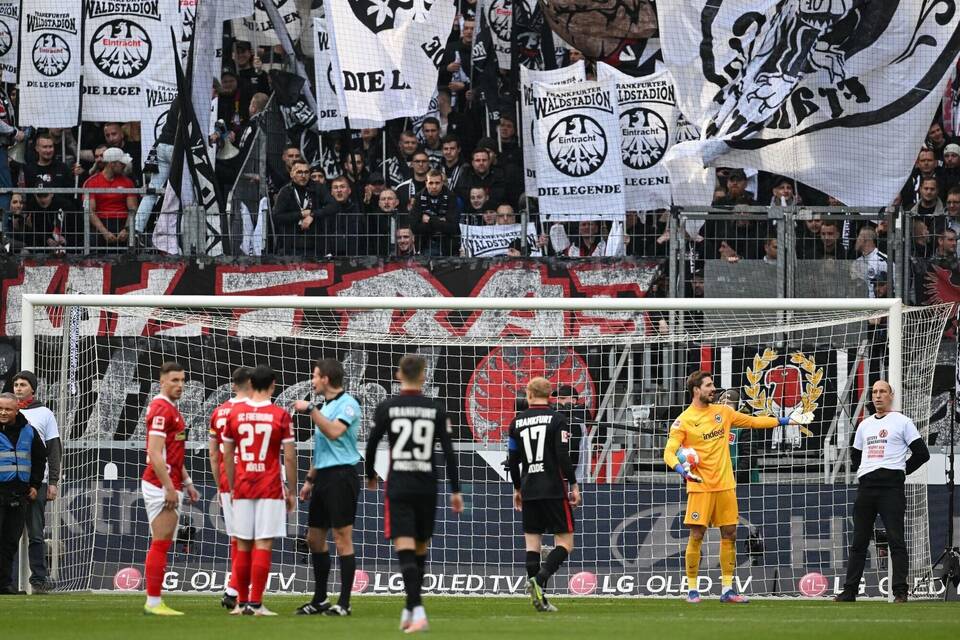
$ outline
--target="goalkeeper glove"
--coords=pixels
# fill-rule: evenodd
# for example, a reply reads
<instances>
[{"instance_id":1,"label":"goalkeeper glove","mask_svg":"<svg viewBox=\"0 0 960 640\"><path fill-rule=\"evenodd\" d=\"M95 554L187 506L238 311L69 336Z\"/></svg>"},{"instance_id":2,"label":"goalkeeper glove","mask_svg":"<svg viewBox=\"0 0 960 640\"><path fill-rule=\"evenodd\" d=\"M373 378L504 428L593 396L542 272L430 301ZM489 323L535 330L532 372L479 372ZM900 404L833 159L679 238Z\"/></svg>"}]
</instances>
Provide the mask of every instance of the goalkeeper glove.
<instances>
[{"instance_id":1,"label":"goalkeeper glove","mask_svg":"<svg viewBox=\"0 0 960 640\"><path fill-rule=\"evenodd\" d=\"M678 463L674 468L674 471L678 473L685 481L690 481L699 483L702 482L702 478L693 473L688 471L684 468L682 464Z\"/></svg>"}]
</instances>

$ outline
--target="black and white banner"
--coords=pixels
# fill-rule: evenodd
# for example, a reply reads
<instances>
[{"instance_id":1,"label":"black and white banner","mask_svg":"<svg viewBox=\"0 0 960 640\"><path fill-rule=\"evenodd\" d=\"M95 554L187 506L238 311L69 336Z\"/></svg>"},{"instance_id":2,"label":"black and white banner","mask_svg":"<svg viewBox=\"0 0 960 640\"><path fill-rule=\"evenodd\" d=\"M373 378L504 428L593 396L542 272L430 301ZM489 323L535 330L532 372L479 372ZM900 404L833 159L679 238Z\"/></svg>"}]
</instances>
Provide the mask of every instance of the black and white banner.
<instances>
[{"instance_id":1,"label":"black and white banner","mask_svg":"<svg viewBox=\"0 0 960 640\"><path fill-rule=\"evenodd\" d=\"M315 61L314 67L315 75L314 85L316 92L318 127L320 131L342 130L346 128L346 123L340 109L338 94L342 87L342 83L337 83L338 77L334 70L330 55L330 41L325 18L314 16L313 21L314 53ZM383 122L351 119L350 126L355 129L366 128L377 128L383 126Z\"/></svg>"},{"instance_id":2,"label":"black and white banner","mask_svg":"<svg viewBox=\"0 0 960 640\"><path fill-rule=\"evenodd\" d=\"M597 76L599 80L609 79L616 82L622 140L621 153L624 173L626 209L638 211L670 208L672 201L670 176L662 160L677 139L679 131L678 125L684 124L676 104L674 81L670 72L662 67L654 74L637 78L625 74L600 61L597 66ZM701 170L702 182L706 187L707 171Z\"/></svg>"},{"instance_id":3,"label":"black and white banner","mask_svg":"<svg viewBox=\"0 0 960 640\"><path fill-rule=\"evenodd\" d=\"M910 173L960 49L960 12L954 0L935 1L897 0L870 2L863 0L784 2L780 0L732 0L716 1L658 0L657 8L662 48L665 62L677 82L678 107L704 132L701 140L675 146L666 157L673 176L673 159L689 158L708 166L747 166L790 176L851 205L880 206L890 204ZM869 171L851 172L855 167L869 167Z\"/></svg>"},{"instance_id":4,"label":"black and white banner","mask_svg":"<svg viewBox=\"0 0 960 640\"><path fill-rule=\"evenodd\" d=\"M339 93L341 113L352 119L384 121L394 118L419 116L426 112L435 91L440 65L453 24L455 9L454 0L350 0L327 4L327 27L330 37L333 68L344 89Z\"/></svg>"},{"instance_id":5,"label":"black and white banner","mask_svg":"<svg viewBox=\"0 0 960 640\"><path fill-rule=\"evenodd\" d=\"M82 9L80 0L30 0L23 9L21 24L21 42L19 68L19 114L18 123L22 126L47 127L71 127L78 124L80 115L82 51L81 42L81 21Z\"/></svg>"},{"instance_id":6,"label":"black and white banner","mask_svg":"<svg viewBox=\"0 0 960 640\"><path fill-rule=\"evenodd\" d=\"M585 65L582 60L570 66L558 69L542 71L532 70L521 65L520 72L521 104L522 129L521 131L523 158L525 174L525 191L529 194L536 193L537 185L536 157L537 151L537 120L534 108L533 86L536 82L560 86L586 80Z\"/></svg>"},{"instance_id":7,"label":"black and white banner","mask_svg":"<svg viewBox=\"0 0 960 640\"><path fill-rule=\"evenodd\" d=\"M460 224L461 244L465 257L486 257L507 255L511 242L520 239L524 227L520 224L498 225L489 225L479 226ZM538 236L535 222L527 223L526 240L531 256L542 256L541 250L537 244Z\"/></svg>"},{"instance_id":8,"label":"black and white banner","mask_svg":"<svg viewBox=\"0 0 960 640\"><path fill-rule=\"evenodd\" d=\"M589 220L623 220L625 213L623 171L620 159L621 135L619 127L616 85L612 80L600 82L580 82L566 87L534 83L534 116L537 121L537 190L540 211L548 221Z\"/></svg>"},{"instance_id":9,"label":"black and white banner","mask_svg":"<svg viewBox=\"0 0 960 640\"><path fill-rule=\"evenodd\" d=\"M87 0L84 30L86 56L83 69L84 119L93 121L114 120L121 121L140 120L144 102L143 91L150 79L175 83L173 63L175 53L168 44L170 29L180 21L179 0Z\"/></svg>"},{"instance_id":10,"label":"black and white banner","mask_svg":"<svg viewBox=\"0 0 960 640\"><path fill-rule=\"evenodd\" d=\"M511 69L512 57L512 48L511 39L513 19L513 0L478 0L476 25L477 29L489 29L499 68L506 71Z\"/></svg>"},{"instance_id":11,"label":"black and white banner","mask_svg":"<svg viewBox=\"0 0 960 640\"><path fill-rule=\"evenodd\" d=\"M147 82L143 92L143 100L141 108L141 158L147 158L166 121L169 110L177 98L177 89L176 84L152 80Z\"/></svg>"},{"instance_id":12,"label":"black and white banner","mask_svg":"<svg viewBox=\"0 0 960 640\"><path fill-rule=\"evenodd\" d=\"M21 5L21 0L0 0L0 82L17 82L17 67L19 48L19 36Z\"/></svg>"},{"instance_id":13,"label":"black and white banner","mask_svg":"<svg viewBox=\"0 0 960 640\"><path fill-rule=\"evenodd\" d=\"M232 26L235 39L251 43L254 47L261 46L272 46L282 44L261 0L255 0L253 13L233 20ZM294 39L298 37L302 28L300 15L297 9L295 0L266 0L272 2L277 9L285 26Z\"/></svg>"}]
</instances>

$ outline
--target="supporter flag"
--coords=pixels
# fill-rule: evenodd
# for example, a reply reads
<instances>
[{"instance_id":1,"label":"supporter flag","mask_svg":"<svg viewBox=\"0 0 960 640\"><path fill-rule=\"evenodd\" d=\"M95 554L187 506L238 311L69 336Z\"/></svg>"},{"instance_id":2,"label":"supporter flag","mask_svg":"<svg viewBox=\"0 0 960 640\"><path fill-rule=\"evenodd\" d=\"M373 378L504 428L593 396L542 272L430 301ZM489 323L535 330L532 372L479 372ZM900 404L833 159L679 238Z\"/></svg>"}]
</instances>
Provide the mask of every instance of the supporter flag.
<instances>
[{"instance_id":1,"label":"supporter flag","mask_svg":"<svg viewBox=\"0 0 960 640\"><path fill-rule=\"evenodd\" d=\"M663 60L659 38L650 38L639 40L627 39L621 42L619 46L601 61L630 76L639 77L650 75L656 72L658 66Z\"/></svg>"},{"instance_id":2,"label":"supporter flag","mask_svg":"<svg viewBox=\"0 0 960 640\"><path fill-rule=\"evenodd\" d=\"M0 82L8 82L13 83L17 81L17 67L19 48L19 37L21 0L0 0Z\"/></svg>"},{"instance_id":3,"label":"supporter flag","mask_svg":"<svg viewBox=\"0 0 960 640\"><path fill-rule=\"evenodd\" d=\"M320 131L328 131L341 130L348 128L340 111L337 77L333 70L333 66L330 56L330 42L326 27L326 18L314 16L313 21L314 53L315 58L314 69L315 74L314 87L316 92L317 114L317 124ZM349 126L356 129L363 128L377 128L383 126L382 121L367 121L360 119L351 119ZM338 84L342 89L342 81Z\"/></svg>"},{"instance_id":4,"label":"supporter flag","mask_svg":"<svg viewBox=\"0 0 960 640\"><path fill-rule=\"evenodd\" d=\"M703 132L700 140L675 146L666 157L672 176L674 159L689 158L709 166L747 166L790 176L850 204L873 206L889 205L911 172L918 147L925 136L960 48L960 11L935 10L935 3L900 0L873 3L862 0L784 3L779 0L726 0L722 3L658 0L657 8L664 60L676 80L679 107Z\"/></svg>"},{"instance_id":5,"label":"supporter flag","mask_svg":"<svg viewBox=\"0 0 960 640\"><path fill-rule=\"evenodd\" d=\"M552 31L544 16L541 8L537 0L512 0L512 17L513 21L511 50L513 59L513 70L515 79L518 67L538 70L545 69L553 69L557 68L556 51Z\"/></svg>"},{"instance_id":6,"label":"supporter flag","mask_svg":"<svg viewBox=\"0 0 960 640\"><path fill-rule=\"evenodd\" d=\"M537 126L536 162L537 168L537 191L540 211L548 221L587 220L624 220L625 210L622 164L620 160L621 137L615 83L608 80L600 82L583 82L562 86L534 83L534 109Z\"/></svg>"},{"instance_id":7,"label":"supporter flag","mask_svg":"<svg viewBox=\"0 0 960 640\"><path fill-rule=\"evenodd\" d=\"M82 10L81 0L30 0L23 8L20 34L21 38L19 69L19 114L18 123L22 126L47 127L74 127L80 119L83 50L81 40Z\"/></svg>"},{"instance_id":8,"label":"supporter flag","mask_svg":"<svg viewBox=\"0 0 960 640\"><path fill-rule=\"evenodd\" d=\"M281 36L277 32L264 4L263 0L256 0L253 4L253 13L243 16L228 16L237 18L232 21L233 33L236 40L249 42L254 46L272 46L281 44ZM289 31L299 35L301 28L301 20L295 0L266 0L272 3L278 12L283 23Z\"/></svg>"},{"instance_id":9,"label":"supporter flag","mask_svg":"<svg viewBox=\"0 0 960 640\"><path fill-rule=\"evenodd\" d=\"M511 243L520 239L523 228L522 224L492 225L486 225L480 226L460 224L461 245L466 257L487 257L507 255ZM542 252L537 243L538 237L536 223L528 222L526 232L529 256L541 256Z\"/></svg>"},{"instance_id":10,"label":"supporter flag","mask_svg":"<svg viewBox=\"0 0 960 640\"><path fill-rule=\"evenodd\" d=\"M339 94L341 111L346 117L377 121L422 115L428 108L436 87L441 62L452 26L455 13L454 0L440 0L430 3L399 0L352 0L326 4L327 26L331 41L331 57L338 84L342 82L343 89Z\"/></svg>"},{"instance_id":11,"label":"supporter flag","mask_svg":"<svg viewBox=\"0 0 960 640\"><path fill-rule=\"evenodd\" d=\"M170 109L177 97L177 86L173 83L150 80L145 86L142 95L140 136L141 134L141 157L147 159L166 121Z\"/></svg>"},{"instance_id":12,"label":"supporter flag","mask_svg":"<svg viewBox=\"0 0 960 640\"><path fill-rule=\"evenodd\" d=\"M685 122L677 108L673 78L669 71L662 67L654 74L635 79L601 62L597 65L597 76L599 80L609 79L615 82L618 93L619 117L622 139L621 157L624 175L626 209L638 211L669 208L672 202L671 185L668 171L662 160L681 134L680 128ZM698 172L702 189L709 191L713 185L712 172L700 169Z\"/></svg>"},{"instance_id":13,"label":"supporter flag","mask_svg":"<svg viewBox=\"0 0 960 640\"><path fill-rule=\"evenodd\" d=\"M514 0L478 0L475 25L474 43L489 40L489 46L485 44L485 52L495 52L495 58L491 55L490 60L496 60L499 70L510 71L512 63L512 46L513 8ZM490 65L490 69L496 73L497 66ZM475 74L480 70L474 67ZM473 63L477 64L474 57Z\"/></svg>"},{"instance_id":14,"label":"supporter flag","mask_svg":"<svg viewBox=\"0 0 960 640\"><path fill-rule=\"evenodd\" d=\"M534 106L533 87L536 82L553 85L565 85L586 80L585 63L581 60L574 64L564 68L547 71L539 71L531 70L525 67L520 67L521 109L521 116L522 120L521 131L523 158L525 177L525 191L529 194L536 194L537 184L536 155L538 142L537 133L537 120Z\"/></svg>"},{"instance_id":15,"label":"supporter flag","mask_svg":"<svg viewBox=\"0 0 960 640\"><path fill-rule=\"evenodd\" d=\"M164 45L170 30L179 21L179 0L87 0L84 27L84 47L86 54L83 67L84 119L96 121L107 118L120 121L140 120L144 103L143 90L151 80L174 82L173 61L176 50Z\"/></svg>"},{"instance_id":16,"label":"supporter flag","mask_svg":"<svg viewBox=\"0 0 960 640\"><path fill-rule=\"evenodd\" d=\"M221 218L225 209L223 195L220 190L209 153L206 137L200 123L191 97L192 93L193 56L196 39L191 44L186 72L179 59L175 58L177 96L180 112L180 119L170 182L182 202L195 202L204 218L206 224L207 238L206 255L214 256L223 254L221 229L229 227ZM181 192L184 166L188 170L193 189L192 198ZM177 41L175 34L172 39L174 47Z\"/></svg>"}]
</instances>

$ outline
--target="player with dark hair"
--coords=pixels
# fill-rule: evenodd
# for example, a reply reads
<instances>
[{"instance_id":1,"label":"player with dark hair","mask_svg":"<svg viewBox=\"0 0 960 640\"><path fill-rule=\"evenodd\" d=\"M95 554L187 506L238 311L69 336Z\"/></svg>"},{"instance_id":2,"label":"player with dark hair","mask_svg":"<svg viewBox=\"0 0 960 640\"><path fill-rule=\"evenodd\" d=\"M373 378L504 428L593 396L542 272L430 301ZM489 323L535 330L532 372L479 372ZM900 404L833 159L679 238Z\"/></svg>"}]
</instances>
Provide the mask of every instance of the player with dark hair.
<instances>
[{"instance_id":1,"label":"player with dark hair","mask_svg":"<svg viewBox=\"0 0 960 640\"><path fill-rule=\"evenodd\" d=\"M151 530L151 544L145 562L145 572L147 597L144 612L151 615L178 616L183 614L168 607L161 601L161 590L166 569L167 553L175 538L183 489L187 491L188 498L192 504L200 499L184 465L186 434L184 421L175 403L181 397L185 382L184 367L176 362L164 362L160 368L160 393L151 400L146 413L147 435L147 466L142 477L141 488Z\"/></svg>"},{"instance_id":2,"label":"player with dark hair","mask_svg":"<svg viewBox=\"0 0 960 640\"><path fill-rule=\"evenodd\" d=\"M347 616L351 614L350 598L356 567L352 535L360 488L356 465L361 460L356 441L363 413L356 399L344 391L344 371L340 362L331 358L317 360L313 367L312 384L314 392L324 397L322 408L312 402L298 399L293 408L308 413L315 427L313 467L308 474L300 491L300 501L309 501L307 545L310 549L314 573L315 587L313 600L297 609L297 615L318 615ZM337 604L327 602L327 585L331 564L326 534L331 528L333 533L341 570L341 589Z\"/></svg>"},{"instance_id":3,"label":"player with dark hair","mask_svg":"<svg viewBox=\"0 0 960 640\"><path fill-rule=\"evenodd\" d=\"M223 461L233 504L233 533L237 540L237 550L234 562L238 604L231 613L237 615L274 616L261 602L271 567L273 539L285 537L287 525L285 513L293 512L296 507L294 491L296 484L296 451L290 415L271 401L276 384L276 374L269 366L259 365L250 372L250 395L233 406L221 435L224 445ZM286 478L285 489L280 466L281 448Z\"/></svg>"},{"instance_id":4,"label":"player with dark hair","mask_svg":"<svg viewBox=\"0 0 960 640\"><path fill-rule=\"evenodd\" d=\"M400 395L382 401L376 408L375 423L366 447L365 466L368 490L377 490L377 477L374 466L377 446L386 433L389 442L390 464L384 502L385 537L394 541L406 592L406 605L402 613L400 629L408 633L427 631L428 623L421 597L421 591L429 542L434 530L438 483L434 446L439 440L446 462L448 479L451 488L450 507L455 514L463 512L463 502L447 414L440 404L422 394L427 362L420 356L407 355L400 359L397 377L400 382Z\"/></svg>"},{"instance_id":5,"label":"player with dark hair","mask_svg":"<svg viewBox=\"0 0 960 640\"><path fill-rule=\"evenodd\" d=\"M514 508L522 513L526 553L527 585L534 607L540 612L552 612L557 610L547 599L544 592L550 578L560 567L574 549L573 539L575 527L572 509L580 503L581 499L574 468L569 457L569 427L563 415L549 406L552 385L545 377L535 377L528 382L525 393L530 407L516 415L509 428L509 466L514 489ZM556 545L541 567L542 537L546 533L554 534Z\"/></svg>"},{"instance_id":6,"label":"player with dark hair","mask_svg":"<svg viewBox=\"0 0 960 640\"><path fill-rule=\"evenodd\" d=\"M242 366L234 369L231 378L233 396L216 408L211 415L209 435L209 456L212 474L218 477L218 490L225 532L230 539L230 553L231 569L230 578L221 601L222 606L232 611L237 606L236 571L235 562L237 554L237 540L233 531L233 513L232 500L222 455L224 450L222 438L222 434L231 412L235 406L249 395L251 370L247 367Z\"/></svg>"},{"instance_id":7,"label":"player with dark hair","mask_svg":"<svg viewBox=\"0 0 960 640\"><path fill-rule=\"evenodd\" d=\"M680 414L672 424L664 454L664 462L685 480L688 497L684 523L691 529L684 560L689 588L687 602L694 604L699 603L698 574L703 537L708 526L719 527L721 535L720 556L722 591L720 601L726 603L747 603L749 599L738 593L732 584L736 565L736 530L739 517L736 490L729 445L731 428L772 428L789 424L807 424L813 414L793 414L789 417L751 416L739 412L725 404L713 404L717 390L710 372L698 370L688 376L686 385L691 397L691 405ZM692 448L699 458L696 475L683 467L676 454L681 447Z\"/></svg>"}]
</instances>

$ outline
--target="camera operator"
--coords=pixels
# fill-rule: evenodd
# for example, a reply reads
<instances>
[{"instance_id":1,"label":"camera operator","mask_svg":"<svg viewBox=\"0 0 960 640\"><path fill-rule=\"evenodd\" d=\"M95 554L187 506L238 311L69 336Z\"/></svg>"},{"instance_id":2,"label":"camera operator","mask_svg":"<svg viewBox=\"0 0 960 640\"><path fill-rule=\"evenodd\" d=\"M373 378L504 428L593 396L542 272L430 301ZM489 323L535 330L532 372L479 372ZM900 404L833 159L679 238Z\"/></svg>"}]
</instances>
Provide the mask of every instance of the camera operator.
<instances>
[{"instance_id":1,"label":"camera operator","mask_svg":"<svg viewBox=\"0 0 960 640\"><path fill-rule=\"evenodd\" d=\"M11 581L10 567L24 529L27 506L36 499L43 482L47 456L42 437L20 412L17 397L11 393L0 393L0 595L19 593Z\"/></svg>"}]
</instances>

